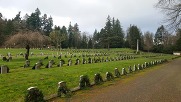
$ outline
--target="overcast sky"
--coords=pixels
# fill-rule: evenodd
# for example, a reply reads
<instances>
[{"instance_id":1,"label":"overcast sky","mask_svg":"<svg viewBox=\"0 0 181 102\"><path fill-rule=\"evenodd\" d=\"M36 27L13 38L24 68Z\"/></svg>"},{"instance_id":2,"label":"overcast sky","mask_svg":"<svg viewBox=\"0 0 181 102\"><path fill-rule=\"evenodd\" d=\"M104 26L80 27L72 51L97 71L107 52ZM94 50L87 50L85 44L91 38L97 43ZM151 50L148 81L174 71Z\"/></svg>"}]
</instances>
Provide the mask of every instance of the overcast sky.
<instances>
[{"instance_id":1,"label":"overcast sky","mask_svg":"<svg viewBox=\"0 0 181 102\"><path fill-rule=\"evenodd\" d=\"M142 32L149 31L155 33L157 29L161 24L163 19L163 15L158 9L154 8L154 5L159 1L157 0L0 0L0 11L3 15L4 17L9 19L14 18L16 14L20 11L21 11L21 16L23 17L27 12L30 16L30 14L35 11L36 8L39 8L42 14L46 14L45 13L49 16L51 15L53 19L55 25L63 26L64 24L67 28L69 24L72 21L72 25L78 22L79 28L82 32L89 32L89 35L93 33L95 29L99 30L105 26L106 19L108 15L117 19L119 19L124 30L125 32L131 23L132 24L136 25L140 28Z\"/></svg>"}]
</instances>

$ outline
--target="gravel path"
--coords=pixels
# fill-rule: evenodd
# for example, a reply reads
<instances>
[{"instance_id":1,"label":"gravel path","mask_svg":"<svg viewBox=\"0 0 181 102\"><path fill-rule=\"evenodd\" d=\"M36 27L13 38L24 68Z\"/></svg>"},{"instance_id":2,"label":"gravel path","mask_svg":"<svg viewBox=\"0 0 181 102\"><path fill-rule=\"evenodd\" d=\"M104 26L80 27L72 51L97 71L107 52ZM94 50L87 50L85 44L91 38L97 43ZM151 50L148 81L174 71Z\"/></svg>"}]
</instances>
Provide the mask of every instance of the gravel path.
<instances>
[{"instance_id":1,"label":"gravel path","mask_svg":"<svg viewBox=\"0 0 181 102\"><path fill-rule=\"evenodd\" d=\"M134 74L132 78L126 78L116 82L115 83L114 85L109 86L102 88L94 88L84 93L76 95L69 99L66 99L66 101L71 102L181 102L181 59L178 59L163 65L158 66L162 68L158 68L149 70L147 70L138 74Z\"/></svg>"}]
</instances>

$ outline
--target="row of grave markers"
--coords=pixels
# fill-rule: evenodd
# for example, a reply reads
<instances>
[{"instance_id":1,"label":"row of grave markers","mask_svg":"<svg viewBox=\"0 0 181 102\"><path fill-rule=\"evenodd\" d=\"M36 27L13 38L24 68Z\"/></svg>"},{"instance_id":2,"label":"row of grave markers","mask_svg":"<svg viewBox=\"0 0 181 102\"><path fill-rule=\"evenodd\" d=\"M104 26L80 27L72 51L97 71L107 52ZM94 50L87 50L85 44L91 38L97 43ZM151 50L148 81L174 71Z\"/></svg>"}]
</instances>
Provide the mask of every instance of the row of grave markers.
<instances>
[{"instance_id":1,"label":"row of grave markers","mask_svg":"<svg viewBox=\"0 0 181 102\"><path fill-rule=\"evenodd\" d=\"M94 82L95 83L91 84L88 76L86 75L82 75L80 76L79 85L77 89L75 90L71 90L67 88L66 82L63 81L59 82L58 83L58 89L57 94L52 97L51 98L51 99L57 97L61 97L62 95L66 95L72 93L70 92L85 88L86 87L91 87L89 86L99 84L105 81L115 80L113 79L116 78L120 78L120 77L128 74L131 73L148 68L158 64L163 64L161 63L167 62L166 58L165 60L158 60L152 61L148 63L146 62L143 64L134 65L133 68L130 66L128 68L128 73L125 68L122 68L121 73L119 72L118 68L115 68L114 71L114 75L110 72L106 72L106 77L104 81L102 77L100 74L100 73L95 74L94 78ZM36 87L31 87L26 90L28 91L25 97L25 100L34 101L42 101L49 100L44 98L46 97L44 97L42 92Z\"/></svg>"},{"instance_id":2,"label":"row of grave markers","mask_svg":"<svg viewBox=\"0 0 181 102\"><path fill-rule=\"evenodd\" d=\"M87 60L84 58L83 57L82 61L78 60L80 59L77 58L74 65L78 65L80 64L80 62L82 62L82 64L86 64L97 63L104 62L115 61L126 60L131 59L135 59L135 57L131 56L127 56L123 57L115 58L115 60L113 59L108 59L107 57L105 61L102 57L102 59L98 58L100 59L93 59L89 57ZM32 69L40 69L41 66L43 66L43 62L44 61L40 60L36 63L35 64ZM52 68L55 64L54 60L51 60L47 63L49 64L46 64L45 68ZM65 61L61 59L60 60L60 61L57 66L58 67L62 67L65 63ZM31 61L27 60L25 62L24 68L29 67L30 66L30 62ZM69 58L67 65L68 66L69 66L73 65L72 62L71 58L70 60Z\"/></svg>"}]
</instances>

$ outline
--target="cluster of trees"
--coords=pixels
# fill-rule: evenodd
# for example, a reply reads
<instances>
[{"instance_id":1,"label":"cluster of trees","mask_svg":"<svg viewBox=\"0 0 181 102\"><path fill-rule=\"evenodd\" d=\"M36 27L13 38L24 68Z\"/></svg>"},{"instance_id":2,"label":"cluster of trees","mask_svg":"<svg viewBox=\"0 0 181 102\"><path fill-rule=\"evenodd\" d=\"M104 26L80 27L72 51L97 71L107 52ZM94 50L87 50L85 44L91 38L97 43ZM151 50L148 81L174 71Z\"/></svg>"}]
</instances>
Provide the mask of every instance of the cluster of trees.
<instances>
[{"instance_id":1,"label":"cluster of trees","mask_svg":"<svg viewBox=\"0 0 181 102\"><path fill-rule=\"evenodd\" d=\"M119 20L118 19L116 20L113 18L112 20L110 16L108 16L107 19L105 26L105 27L100 30L100 31L99 33L96 29L94 32L93 37L93 47L96 48L119 48L124 47L124 33Z\"/></svg>"},{"instance_id":2,"label":"cluster of trees","mask_svg":"<svg viewBox=\"0 0 181 102\"><path fill-rule=\"evenodd\" d=\"M181 30L179 29L177 30L175 34L171 34L162 24L160 27L159 26L155 34L152 33L148 31L144 33L142 33L140 29L135 25L129 25L131 26L127 29L126 34L123 30L118 19L116 20L115 21L113 17L112 20L109 15L108 17L105 26L105 27L100 30L100 32L99 33L96 29L93 35L93 47L96 48L108 48L109 50L109 47L114 48L120 48L124 47L133 49L137 49L137 40L139 43L139 49L145 51L149 51L161 53L173 53L173 51L180 51L181 49Z\"/></svg>"},{"instance_id":3,"label":"cluster of trees","mask_svg":"<svg viewBox=\"0 0 181 102\"><path fill-rule=\"evenodd\" d=\"M55 25L53 28L53 20L51 16L49 17L45 13L42 17L40 10L37 8L34 12L29 15L27 14L22 18L20 17L21 11L13 18L8 20L4 18L0 12L0 46L7 47L24 47L28 44L32 47L40 47L40 48L44 47L53 46L56 48L76 48L81 49L90 48L88 49L95 48L126 48L137 49L137 40L139 43L139 50L158 52L171 53L174 51L181 51L181 31L178 27L174 34L169 33L167 29L163 25L158 28L155 34L148 31L144 33L142 33L140 28L135 25L130 25L126 31L124 31L119 20L108 16L104 27L99 31L95 30L93 34L91 35L86 32L81 32L77 23L73 25L70 23L67 29L65 26L60 27Z\"/></svg>"},{"instance_id":4,"label":"cluster of trees","mask_svg":"<svg viewBox=\"0 0 181 102\"><path fill-rule=\"evenodd\" d=\"M49 36L49 35L52 30L53 24L53 20L51 16L49 17L47 17L47 14L44 14L41 18L41 13L39 9L38 8L34 11L36 12L31 13L31 15L26 14L22 19L21 16L21 12L18 13L14 18L10 19L8 19L4 18L2 14L0 12L0 46L10 46L14 47L11 45L14 44L14 46L18 45L16 46L22 47L26 45L26 44L30 43L31 40L24 39L26 38L30 39L31 38L30 36L34 36L34 34L41 34L41 36ZM37 42L39 42L42 40L35 37L31 37L34 38L40 41ZM16 38L17 41L14 41L12 40ZM22 46L22 44L20 43L21 41L24 45ZM33 42L35 39L32 39ZM39 37L39 35L36 36ZM23 35L24 37L24 38L22 37ZM9 43L12 42L12 44ZM19 43L18 41L19 40Z\"/></svg>"}]
</instances>

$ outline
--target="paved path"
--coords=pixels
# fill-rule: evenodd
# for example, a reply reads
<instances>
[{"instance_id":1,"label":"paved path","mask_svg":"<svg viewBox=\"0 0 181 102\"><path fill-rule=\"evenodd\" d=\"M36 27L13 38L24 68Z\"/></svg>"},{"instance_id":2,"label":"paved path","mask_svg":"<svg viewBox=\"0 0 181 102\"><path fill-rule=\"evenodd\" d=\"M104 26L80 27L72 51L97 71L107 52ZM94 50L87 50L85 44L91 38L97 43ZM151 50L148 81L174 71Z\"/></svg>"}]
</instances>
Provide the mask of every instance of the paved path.
<instances>
[{"instance_id":1,"label":"paved path","mask_svg":"<svg viewBox=\"0 0 181 102\"><path fill-rule=\"evenodd\" d=\"M71 98L66 100L66 101L75 102L181 102L181 59L177 59L169 63L158 66L162 68L158 68L149 70L146 70L146 72L142 72L142 75L141 73L133 75L134 78L133 78L126 82L126 78L115 83L117 84L109 86L105 88L96 88L92 90L90 90L86 93L81 94L77 96L76 95Z\"/></svg>"}]
</instances>

